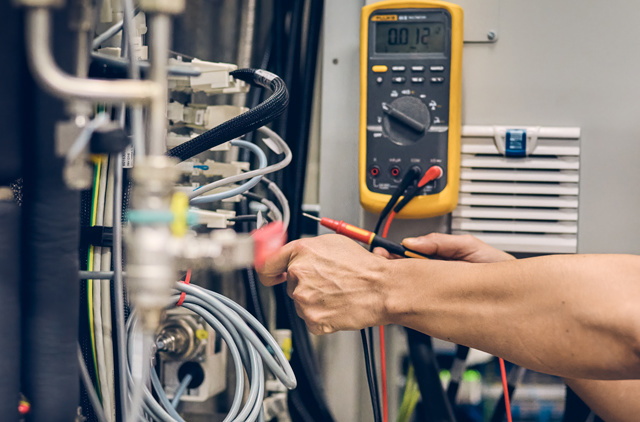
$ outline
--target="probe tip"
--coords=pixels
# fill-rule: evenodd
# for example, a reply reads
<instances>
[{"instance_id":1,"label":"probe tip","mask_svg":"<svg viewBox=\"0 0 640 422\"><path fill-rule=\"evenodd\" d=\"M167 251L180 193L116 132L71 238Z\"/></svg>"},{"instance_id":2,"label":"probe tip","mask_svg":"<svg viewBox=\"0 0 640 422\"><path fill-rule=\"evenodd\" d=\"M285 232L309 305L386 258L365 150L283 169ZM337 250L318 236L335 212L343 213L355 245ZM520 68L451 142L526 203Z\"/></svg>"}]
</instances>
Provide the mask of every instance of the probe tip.
<instances>
[{"instance_id":1,"label":"probe tip","mask_svg":"<svg viewBox=\"0 0 640 422\"><path fill-rule=\"evenodd\" d=\"M321 219L312 215L308 214L303 212L302 215L306 217L317 221L321 221Z\"/></svg>"}]
</instances>

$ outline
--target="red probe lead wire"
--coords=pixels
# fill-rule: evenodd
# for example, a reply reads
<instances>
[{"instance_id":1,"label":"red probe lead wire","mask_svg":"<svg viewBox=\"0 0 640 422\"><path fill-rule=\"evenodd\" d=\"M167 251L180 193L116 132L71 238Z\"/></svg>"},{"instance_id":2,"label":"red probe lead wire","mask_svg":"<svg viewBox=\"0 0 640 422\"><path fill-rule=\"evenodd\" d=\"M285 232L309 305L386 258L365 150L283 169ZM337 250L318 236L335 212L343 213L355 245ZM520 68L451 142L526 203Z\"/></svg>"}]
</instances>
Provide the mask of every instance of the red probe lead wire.
<instances>
[{"instance_id":1,"label":"red probe lead wire","mask_svg":"<svg viewBox=\"0 0 640 422\"><path fill-rule=\"evenodd\" d=\"M508 422L512 422L512 418L510 402L506 372L504 359L499 358L499 362L500 366L501 374L503 389L505 400L505 404L507 419Z\"/></svg>"},{"instance_id":2,"label":"red probe lead wire","mask_svg":"<svg viewBox=\"0 0 640 422\"><path fill-rule=\"evenodd\" d=\"M386 360L386 354L385 341L384 326L379 326L380 348L381 372L382 395L383 407L383 418L384 422L388 422L388 408L387 385ZM388 234L389 228L397 212L393 211L389 214L382 235L383 238L386 238Z\"/></svg>"},{"instance_id":3,"label":"red probe lead wire","mask_svg":"<svg viewBox=\"0 0 640 422\"><path fill-rule=\"evenodd\" d=\"M383 409L383 418L384 422L388 422L388 408L387 385L386 360L384 326L379 327L380 346L381 376ZM427 171L418 183L418 187L422 188L428 183L442 176L443 170L438 166L433 166L427 170ZM387 238L390 226L396 215L396 211L392 211L389 215L385 224L382 235L383 238Z\"/></svg>"}]
</instances>

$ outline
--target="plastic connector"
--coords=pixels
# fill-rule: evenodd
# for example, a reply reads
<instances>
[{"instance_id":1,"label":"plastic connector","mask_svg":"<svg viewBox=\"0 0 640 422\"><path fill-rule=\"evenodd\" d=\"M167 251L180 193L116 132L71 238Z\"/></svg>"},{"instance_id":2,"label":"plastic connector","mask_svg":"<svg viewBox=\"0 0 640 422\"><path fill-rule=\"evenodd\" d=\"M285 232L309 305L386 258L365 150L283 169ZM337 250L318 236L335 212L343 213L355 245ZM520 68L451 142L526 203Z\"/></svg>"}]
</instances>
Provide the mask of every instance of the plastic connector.
<instances>
[{"instance_id":1,"label":"plastic connector","mask_svg":"<svg viewBox=\"0 0 640 422\"><path fill-rule=\"evenodd\" d=\"M170 59L170 65L192 66L201 72L200 76L183 77L175 76L171 76L169 82L170 89L177 91L187 91L204 92L208 94L233 93L240 93L247 92L249 88L245 82L234 78L229 74L238 68L234 64L210 62L194 59L190 62L185 62L175 59Z\"/></svg>"},{"instance_id":2,"label":"plastic connector","mask_svg":"<svg viewBox=\"0 0 640 422\"><path fill-rule=\"evenodd\" d=\"M208 228L214 229L225 228L229 227L229 218L233 218L237 215L234 211L224 210L220 210L214 211L204 210L196 208L191 208L189 212L192 215L196 217L197 223L204 225Z\"/></svg>"}]
</instances>

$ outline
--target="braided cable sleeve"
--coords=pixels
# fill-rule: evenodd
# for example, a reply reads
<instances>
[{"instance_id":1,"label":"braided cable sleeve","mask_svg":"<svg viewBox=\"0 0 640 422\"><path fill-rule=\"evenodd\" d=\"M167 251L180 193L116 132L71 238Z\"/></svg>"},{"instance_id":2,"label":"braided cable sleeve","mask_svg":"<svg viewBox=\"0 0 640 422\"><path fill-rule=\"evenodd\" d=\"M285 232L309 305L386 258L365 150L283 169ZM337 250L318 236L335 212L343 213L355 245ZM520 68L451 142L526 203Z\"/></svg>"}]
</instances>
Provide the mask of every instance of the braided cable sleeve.
<instances>
[{"instance_id":1,"label":"braided cable sleeve","mask_svg":"<svg viewBox=\"0 0 640 422\"><path fill-rule=\"evenodd\" d=\"M212 129L168 151L167 156L175 157L182 161L186 160L198 154L262 127L282 114L288 105L289 97L284 81L273 73L259 69L239 69L230 73L235 78L256 86L260 86L272 91L272 95L266 100L243 114L227 121Z\"/></svg>"}]
</instances>

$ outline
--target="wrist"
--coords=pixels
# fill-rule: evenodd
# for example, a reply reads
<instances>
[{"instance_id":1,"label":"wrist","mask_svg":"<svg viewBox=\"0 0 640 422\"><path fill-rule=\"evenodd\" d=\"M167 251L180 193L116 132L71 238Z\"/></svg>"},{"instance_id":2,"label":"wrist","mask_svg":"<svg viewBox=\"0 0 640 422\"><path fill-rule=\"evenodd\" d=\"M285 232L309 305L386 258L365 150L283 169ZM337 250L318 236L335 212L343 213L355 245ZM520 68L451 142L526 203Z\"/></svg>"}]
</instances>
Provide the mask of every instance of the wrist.
<instances>
[{"instance_id":1,"label":"wrist","mask_svg":"<svg viewBox=\"0 0 640 422\"><path fill-rule=\"evenodd\" d=\"M418 311L415 300L421 297L429 296L427 283L423 283L423 278L420 274L426 274L430 263L428 260L410 259L396 259L394 260L388 260L385 269L381 274L381 291L383 294L383 306L384 318L387 324L405 325Z\"/></svg>"}]
</instances>

